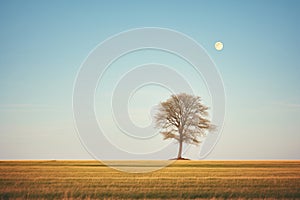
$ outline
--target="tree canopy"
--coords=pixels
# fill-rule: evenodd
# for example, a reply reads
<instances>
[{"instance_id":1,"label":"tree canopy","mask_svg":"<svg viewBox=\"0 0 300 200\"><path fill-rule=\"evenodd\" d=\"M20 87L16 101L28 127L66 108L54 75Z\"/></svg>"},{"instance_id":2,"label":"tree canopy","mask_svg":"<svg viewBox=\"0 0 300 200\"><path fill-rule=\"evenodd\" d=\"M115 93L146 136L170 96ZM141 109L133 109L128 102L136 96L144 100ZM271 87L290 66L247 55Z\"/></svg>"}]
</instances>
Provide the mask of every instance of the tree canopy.
<instances>
[{"instance_id":1,"label":"tree canopy","mask_svg":"<svg viewBox=\"0 0 300 200\"><path fill-rule=\"evenodd\" d=\"M185 143L197 145L201 142L200 138L206 135L207 131L213 129L214 127L208 118L208 110L209 108L201 103L201 98L198 96L194 96L189 94L183 93L175 95L171 95L171 97L165 101L159 104L159 109L155 116L156 127L161 129L161 133L165 139L174 139L178 141L179 145L179 150L177 159L181 159L182 151L182 144Z\"/></svg>"}]
</instances>

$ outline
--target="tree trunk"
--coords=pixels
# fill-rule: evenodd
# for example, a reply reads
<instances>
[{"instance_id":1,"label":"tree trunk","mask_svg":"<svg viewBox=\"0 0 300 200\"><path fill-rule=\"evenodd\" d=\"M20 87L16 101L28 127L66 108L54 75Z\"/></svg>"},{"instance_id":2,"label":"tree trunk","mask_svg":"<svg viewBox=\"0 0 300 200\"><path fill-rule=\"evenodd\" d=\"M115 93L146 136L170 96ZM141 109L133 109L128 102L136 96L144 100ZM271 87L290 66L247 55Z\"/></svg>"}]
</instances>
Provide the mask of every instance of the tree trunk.
<instances>
[{"instance_id":1,"label":"tree trunk","mask_svg":"<svg viewBox=\"0 0 300 200\"><path fill-rule=\"evenodd\" d=\"M182 151L182 145L183 143L181 139L179 142L179 149L177 159L181 159Z\"/></svg>"}]
</instances>

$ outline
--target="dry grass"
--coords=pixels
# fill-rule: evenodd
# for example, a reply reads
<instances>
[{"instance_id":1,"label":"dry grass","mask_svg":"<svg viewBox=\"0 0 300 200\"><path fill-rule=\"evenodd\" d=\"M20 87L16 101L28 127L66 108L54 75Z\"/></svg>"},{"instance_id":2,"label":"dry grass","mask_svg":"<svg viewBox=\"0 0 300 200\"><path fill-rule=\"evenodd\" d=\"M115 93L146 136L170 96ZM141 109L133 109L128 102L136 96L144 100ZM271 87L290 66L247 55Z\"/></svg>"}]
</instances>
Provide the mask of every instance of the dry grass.
<instances>
[{"instance_id":1,"label":"dry grass","mask_svg":"<svg viewBox=\"0 0 300 200\"><path fill-rule=\"evenodd\" d=\"M257 198L272 199L300 199L300 161L177 161L168 167L155 172L138 174L120 172L110 168L96 161L0 161L0 199L149 199L161 199L165 198L172 199L226 199L230 198L243 199L253 199Z\"/></svg>"}]
</instances>

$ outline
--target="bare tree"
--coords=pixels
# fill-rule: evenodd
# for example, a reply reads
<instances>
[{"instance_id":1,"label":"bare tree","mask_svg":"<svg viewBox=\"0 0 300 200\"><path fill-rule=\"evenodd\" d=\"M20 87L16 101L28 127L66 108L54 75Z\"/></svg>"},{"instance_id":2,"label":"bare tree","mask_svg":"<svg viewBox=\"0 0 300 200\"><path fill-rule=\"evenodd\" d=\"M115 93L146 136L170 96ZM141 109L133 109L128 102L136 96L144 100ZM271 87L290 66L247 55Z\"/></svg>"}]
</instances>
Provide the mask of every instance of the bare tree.
<instances>
[{"instance_id":1,"label":"bare tree","mask_svg":"<svg viewBox=\"0 0 300 200\"><path fill-rule=\"evenodd\" d=\"M207 131L214 128L214 127L210 122L208 118L208 107L204 106L201 102L201 98L197 96L190 95L185 93L181 93L177 95L173 95L168 99L164 102L160 102L159 109L155 116L156 128L160 128L163 136L164 140L169 139L174 139L178 141L179 145L179 149L177 159L182 159L183 143L193 144L197 145L201 142L199 138L205 136Z\"/></svg>"}]
</instances>

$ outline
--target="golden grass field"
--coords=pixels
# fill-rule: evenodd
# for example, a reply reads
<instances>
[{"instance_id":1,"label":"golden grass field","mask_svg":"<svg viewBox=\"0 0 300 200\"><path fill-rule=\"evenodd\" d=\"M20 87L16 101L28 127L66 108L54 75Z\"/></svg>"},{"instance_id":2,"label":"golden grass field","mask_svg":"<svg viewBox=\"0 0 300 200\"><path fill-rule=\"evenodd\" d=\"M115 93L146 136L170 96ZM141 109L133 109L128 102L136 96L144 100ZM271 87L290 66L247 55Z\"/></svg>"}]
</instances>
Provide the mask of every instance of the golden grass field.
<instances>
[{"instance_id":1,"label":"golden grass field","mask_svg":"<svg viewBox=\"0 0 300 200\"><path fill-rule=\"evenodd\" d=\"M167 167L157 171L149 173L128 173L117 171L106 166L97 161L0 161L0 199L166 199L281 199L300 199L300 161L177 161ZM138 163L144 161L135 161Z\"/></svg>"}]
</instances>

